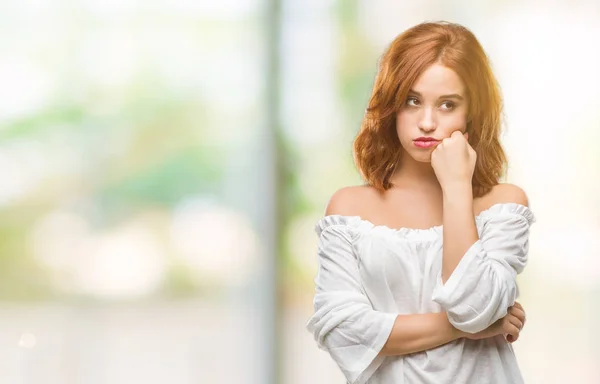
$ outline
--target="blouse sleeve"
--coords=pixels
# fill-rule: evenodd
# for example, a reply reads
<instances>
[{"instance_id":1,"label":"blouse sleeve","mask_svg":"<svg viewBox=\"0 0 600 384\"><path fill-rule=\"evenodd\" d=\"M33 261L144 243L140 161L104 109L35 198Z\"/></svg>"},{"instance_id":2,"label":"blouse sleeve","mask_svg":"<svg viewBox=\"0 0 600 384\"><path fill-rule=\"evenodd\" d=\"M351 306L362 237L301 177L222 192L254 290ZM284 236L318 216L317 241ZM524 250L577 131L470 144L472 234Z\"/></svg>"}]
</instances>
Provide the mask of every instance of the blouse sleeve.
<instances>
[{"instance_id":1,"label":"blouse sleeve","mask_svg":"<svg viewBox=\"0 0 600 384\"><path fill-rule=\"evenodd\" d=\"M536 220L528 207L513 203L495 205L484 213L480 218L485 221L479 239L467 251L445 284L443 284L440 271L431 299L441 305L447 313L449 320L454 327L468 333L476 333L485 329L499 319L505 316L509 307L513 305L518 295L516 276L522 272L527 263L530 225Z\"/></svg>"},{"instance_id":2,"label":"blouse sleeve","mask_svg":"<svg viewBox=\"0 0 600 384\"><path fill-rule=\"evenodd\" d=\"M307 329L312 332L319 347L327 351L340 368L350 384L364 384L381 364L385 357L379 354L390 334L397 315L374 310L363 289L359 273L358 261L353 251L352 242L352 229L343 223L348 217L340 216L327 216L318 223L316 230L319 236L318 245L318 272L315 280L316 288L314 299L314 315L308 320Z\"/></svg>"}]
</instances>

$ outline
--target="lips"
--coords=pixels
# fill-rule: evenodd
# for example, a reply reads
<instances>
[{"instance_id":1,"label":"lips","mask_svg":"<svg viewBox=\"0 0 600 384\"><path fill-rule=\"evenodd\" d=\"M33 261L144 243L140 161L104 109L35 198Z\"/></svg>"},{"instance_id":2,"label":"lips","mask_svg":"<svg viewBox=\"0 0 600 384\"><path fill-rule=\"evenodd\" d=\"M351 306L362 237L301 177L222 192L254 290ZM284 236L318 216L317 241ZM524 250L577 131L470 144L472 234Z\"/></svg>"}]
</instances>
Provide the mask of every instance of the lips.
<instances>
[{"instance_id":1,"label":"lips","mask_svg":"<svg viewBox=\"0 0 600 384\"><path fill-rule=\"evenodd\" d=\"M413 141L415 145L416 146L420 148L429 148L434 147L440 142L437 139L429 137L421 137L419 138L418 138Z\"/></svg>"},{"instance_id":2,"label":"lips","mask_svg":"<svg viewBox=\"0 0 600 384\"><path fill-rule=\"evenodd\" d=\"M420 137L414 140L415 141L437 141L435 142L440 141L432 137Z\"/></svg>"}]
</instances>

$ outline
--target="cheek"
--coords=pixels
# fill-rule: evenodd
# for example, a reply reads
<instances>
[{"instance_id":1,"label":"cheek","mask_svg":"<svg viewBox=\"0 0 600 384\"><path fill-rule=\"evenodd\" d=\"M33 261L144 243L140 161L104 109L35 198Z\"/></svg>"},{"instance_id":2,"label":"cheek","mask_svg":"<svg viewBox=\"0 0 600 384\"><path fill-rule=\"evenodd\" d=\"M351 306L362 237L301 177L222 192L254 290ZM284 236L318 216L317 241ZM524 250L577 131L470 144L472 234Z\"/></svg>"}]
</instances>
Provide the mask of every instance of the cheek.
<instances>
[{"instance_id":1,"label":"cheek","mask_svg":"<svg viewBox=\"0 0 600 384\"><path fill-rule=\"evenodd\" d=\"M467 118L466 114L456 114L448 115L440 119L438 128L450 134L457 130L465 131L467 123Z\"/></svg>"},{"instance_id":2,"label":"cheek","mask_svg":"<svg viewBox=\"0 0 600 384\"><path fill-rule=\"evenodd\" d=\"M400 139L404 136L410 135L410 128L416 126L417 122L413 115L406 113L398 113L396 120L396 131Z\"/></svg>"}]
</instances>

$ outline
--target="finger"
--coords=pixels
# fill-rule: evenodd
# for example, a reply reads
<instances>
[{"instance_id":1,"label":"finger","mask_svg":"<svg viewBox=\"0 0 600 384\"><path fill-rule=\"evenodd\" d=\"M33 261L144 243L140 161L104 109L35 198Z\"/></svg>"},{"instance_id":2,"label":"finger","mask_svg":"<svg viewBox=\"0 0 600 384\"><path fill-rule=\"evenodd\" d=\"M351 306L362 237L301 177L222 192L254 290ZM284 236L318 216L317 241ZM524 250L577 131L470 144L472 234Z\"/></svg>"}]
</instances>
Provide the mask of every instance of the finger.
<instances>
[{"instance_id":1,"label":"finger","mask_svg":"<svg viewBox=\"0 0 600 384\"><path fill-rule=\"evenodd\" d=\"M525 319L525 312L520 309L515 307L511 307L509 311L509 314L514 316L516 317L523 322Z\"/></svg>"},{"instance_id":2,"label":"finger","mask_svg":"<svg viewBox=\"0 0 600 384\"><path fill-rule=\"evenodd\" d=\"M510 324L514 325L515 326L519 329L519 332L522 329L524 324L523 323L520 319L514 316L510 316L508 320L509 320Z\"/></svg>"},{"instance_id":3,"label":"finger","mask_svg":"<svg viewBox=\"0 0 600 384\"><path fill-rule=\"evenodd\" d=\"M468 142L469 136L468 132L465 132L464 135L465 138Z\"/></svg>"},{"instance_id":4,"label":"finger","mask_svg":"<svg viewBox=\"0 0 600 384\"><path fill-rule=\"evenodd\" d=\"M516 302L515 301L514 307L516 307L520 309L522 312L523 310L523 316L524 316L523 320L524 322L526 318L526 314L525 311L523 307L520 303Z\"/></svg>"},{"instance_id":5,"label":"finger","mask_svg":"<svg viewBox=\"0 0 600 384\"><path fill-rule=\"evenodd\" d=\"M515 314L517 314L524 315L524 311L522 309L515 306L511 307L510 306L508 313Z\"/></svg>"},{"instance_id":6,"label":"finger","mask_svg":"<svg viewBox=\"0 0 600 384\"><path fill-rule=\"evenodd\" d=\"M463 133L459 130L457 130L453 132L452 133L450 137L456 137L463 136Z\"/></svg>"},{"instance_id":7,"label":"finger","mask_svg":"<svg viewBox=\"0 0 600 384\"><path fill-rule=\"evenodd\" d=\"M514 337L518 337L520 332L519 328L513 324L511 323L509 323L505 325L504 330L507 333L514 336Z\"/></svg>"}]
</instances>

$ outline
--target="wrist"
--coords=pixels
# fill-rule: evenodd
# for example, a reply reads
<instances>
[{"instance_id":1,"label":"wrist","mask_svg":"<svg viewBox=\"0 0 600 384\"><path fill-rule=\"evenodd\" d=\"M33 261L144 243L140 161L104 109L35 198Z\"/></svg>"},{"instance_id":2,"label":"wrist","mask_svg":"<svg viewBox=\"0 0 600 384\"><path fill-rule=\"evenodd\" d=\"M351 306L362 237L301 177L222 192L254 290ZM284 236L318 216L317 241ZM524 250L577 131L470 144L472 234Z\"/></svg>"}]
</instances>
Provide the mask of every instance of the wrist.
<instances>
[{"instance_id":1,"label":"wrist","mask_svg":"<svg viewBox=\"0 0 600 384\"><path fill-rule=\"evenodd\" d=\"M452 329L451 333L453 340L459 339L462 338L468 338L469 334L454 327L455 326L450 325Z\"/></svg>"},{"instance_id":2,"label":"wrist","mask_svg":"<svg viewBox=\"0 0 600 384\"><path fill-rule=\"evenodd\" d=\"M454 181L441 186L443 194L446 197L456 198L457 197L473 198L472 185L470 181Z\"/></svg>"},{"instance_id":3,"label":"wrist","mask_svg":"<svg viewBox=\"0 0 600 384\"><path fill-rule=\"evenodd\" d=\"M460 330L454 327L450 322L447 316L447 312L440 312L440 317L441 315L443 320L449 336L452 341L457 339L462 338L467 336L467 333Z\"/></svg>"}]
</instances>

